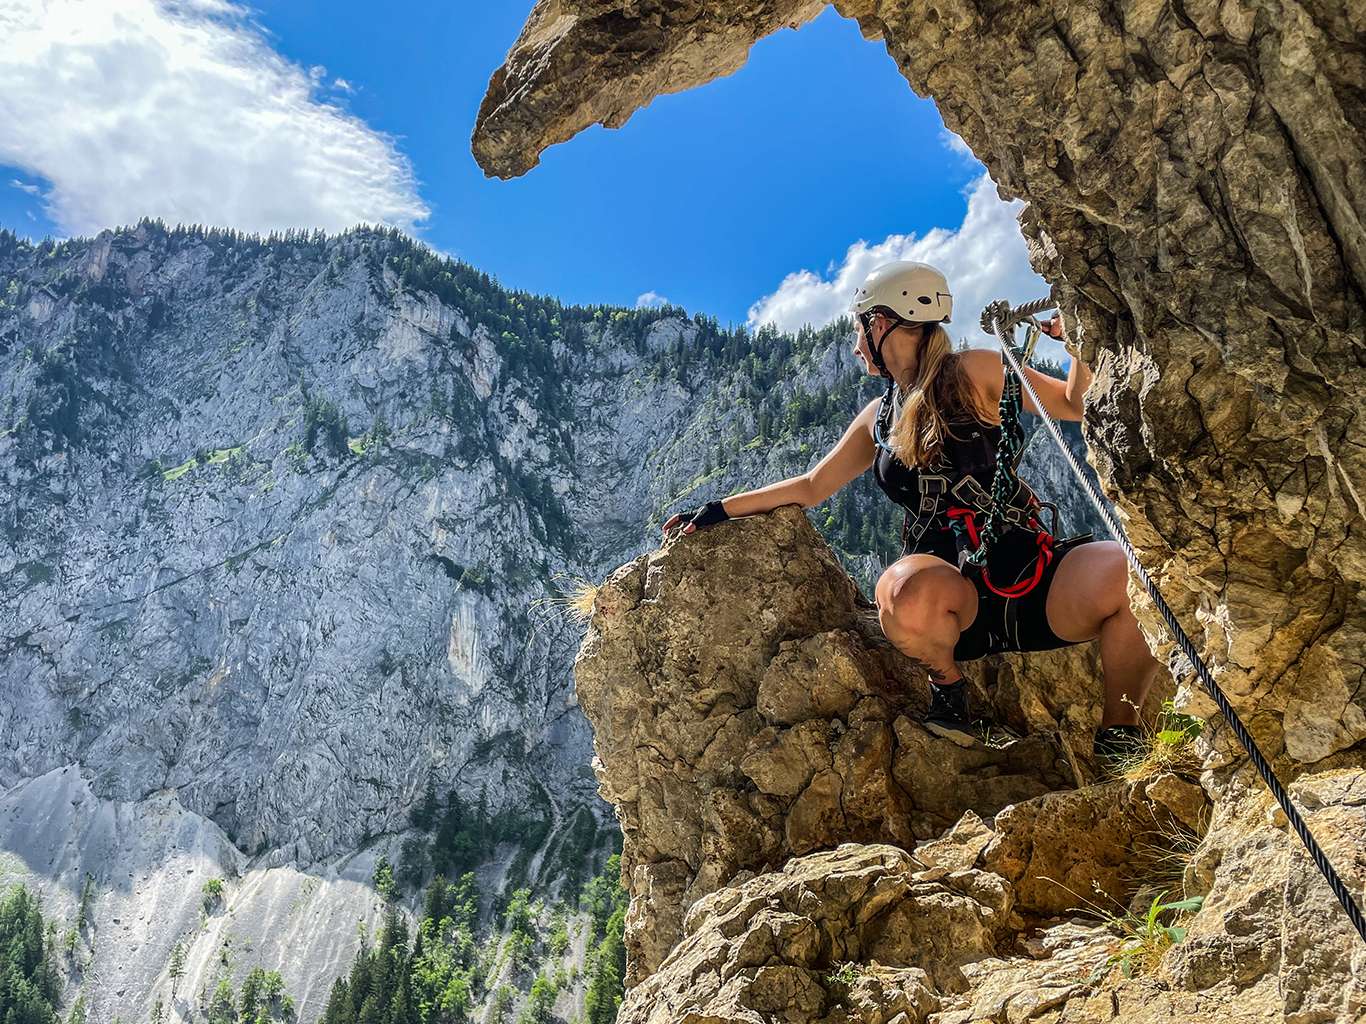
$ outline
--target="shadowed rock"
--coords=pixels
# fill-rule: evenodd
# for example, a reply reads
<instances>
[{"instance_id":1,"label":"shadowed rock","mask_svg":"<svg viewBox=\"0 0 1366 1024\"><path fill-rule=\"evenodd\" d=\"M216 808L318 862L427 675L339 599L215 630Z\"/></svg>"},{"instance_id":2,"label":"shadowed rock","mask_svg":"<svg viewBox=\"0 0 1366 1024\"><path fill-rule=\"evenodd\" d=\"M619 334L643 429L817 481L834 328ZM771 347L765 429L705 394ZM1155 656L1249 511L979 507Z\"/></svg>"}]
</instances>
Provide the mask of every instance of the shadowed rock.
<instances>
[{"instance_id":1,"label":"shadowed rock","mask_svg":"<svg viewBox=\"0 0 1366 1024\"><path fill-rule=\"evenodd\" d=\"M745 64L751 45L782 27L796 27L814 18L826 6L822 0L753 0L739 5L693 0L669 0L654 7L611 3L541 0L533 9L525 28L492 78L481 106L471 143L477 161L488 177L513 178L538 165L540 152L596 123L616 129L649 100L733 73Z\"/></svg>"}]
</instances>

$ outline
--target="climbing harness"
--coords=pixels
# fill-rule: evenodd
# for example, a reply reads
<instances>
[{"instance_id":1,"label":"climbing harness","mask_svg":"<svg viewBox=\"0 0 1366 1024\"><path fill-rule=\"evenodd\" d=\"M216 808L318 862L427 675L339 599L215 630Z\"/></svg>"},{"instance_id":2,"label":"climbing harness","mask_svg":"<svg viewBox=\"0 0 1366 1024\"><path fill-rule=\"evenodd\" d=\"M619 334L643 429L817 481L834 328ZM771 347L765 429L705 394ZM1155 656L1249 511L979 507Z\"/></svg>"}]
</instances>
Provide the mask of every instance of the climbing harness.
<instances>
[{"instance_id":1,"label":"climbing harness","mask_svg":"<svg viewBox=\"0 0 1366 1024\"><path fill-rule=\"evenodd\" d=\"M1044 505L1019 478L1018 467L1023 454L1025 437L1021 417L1023 406L1021 377L1007 364L998 411L1001 428L991 495L978 494L970 507L950 507L947 514L955 531L965 536L970 549L965 556L964 569L969 565L981 568L984 584L995 594L1008 598L1025 596L1038 584L1053 559L1057 522L1057 510L1053 505L1053 531L1045 531L1037 516ZM993 584L986 568L989 549L1010 528L1024 528L1034 533L1039 548L1033 576L1003 588ZM1041 329L1032 316L1022 316L1029 324L1024 343L1018 350L1012 349L1021 366L1032 357ZM1013 342L1014 327L1013 323L1008 330Z\"/></svg>"},{"instance_id":2,"label":"climbing harness","mask_svg":"<svg viewBox=\"0 0 1366 1024\"><path fill-rule=\"evenodd\" d=\"M1130 566L1154 603L1183 653L1194 668L1202 684L1215 702L1314 862L1324 876L1358 934L1366 942L1366 917L1319 845L1253 738L1221 689L1140 562L1117 517L1097 487L1086 475L1024 373L1023 364L1007 336L1014 326L1055 305L1048 297L1013 308L1005 301L993 303L982 312L981 323L984 331L1000 342L1003 358L1009 366L1008 376L1014 376L1039 411L1040 418L1056 442L1091 502L1120 545Z\"/></svg>"},{"instance_id":3,"label":"climbing harness","mask_svg":"<svg viewBox=\"0 0 1366 1024\"><path fill-rule=\"evenodd\" d=\"M1055 537L1045 531L1035 518L1031 517L1025 525L1034 532L1039 550L1032 576L1013 585L999 587L993 583L985 566L981 567L983 582L991 592L1005 598L1017 598L1028 594L1040 581L1054 556ZM979 531L976 511L959 507L948 509L947 514L955 530L965 532L970 543L976 550L967 555L967 562L976 565L974 558L979 555L985 560L989 542L985 531Z\"/></svg>"}]
</instances>

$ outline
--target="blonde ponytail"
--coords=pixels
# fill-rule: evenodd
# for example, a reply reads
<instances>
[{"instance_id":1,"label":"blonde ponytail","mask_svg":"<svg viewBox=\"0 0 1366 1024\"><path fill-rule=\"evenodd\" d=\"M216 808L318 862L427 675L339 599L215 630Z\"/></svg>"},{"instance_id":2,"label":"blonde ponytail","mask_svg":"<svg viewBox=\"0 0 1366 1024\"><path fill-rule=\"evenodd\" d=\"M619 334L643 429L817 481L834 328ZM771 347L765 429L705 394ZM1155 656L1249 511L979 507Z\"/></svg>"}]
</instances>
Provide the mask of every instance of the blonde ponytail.
<instances>
[{"instance_id":1,"label":"blonde ponytail","mask_svg":"<svg viewBox=\"0 0 1366 1024\"><path fill-rule=\"evenodd\" d=\"M915 378L905 392L900 415L894 427L892 442L898 458L908 466L916 468L934 468L941 458L943 445L949 435L948 420L966 415L981 418L980 404L975 387L962 368L960 355L954 352L951 337L941 324L927 324L920 346Z\"/></svg>"}]
</instances>

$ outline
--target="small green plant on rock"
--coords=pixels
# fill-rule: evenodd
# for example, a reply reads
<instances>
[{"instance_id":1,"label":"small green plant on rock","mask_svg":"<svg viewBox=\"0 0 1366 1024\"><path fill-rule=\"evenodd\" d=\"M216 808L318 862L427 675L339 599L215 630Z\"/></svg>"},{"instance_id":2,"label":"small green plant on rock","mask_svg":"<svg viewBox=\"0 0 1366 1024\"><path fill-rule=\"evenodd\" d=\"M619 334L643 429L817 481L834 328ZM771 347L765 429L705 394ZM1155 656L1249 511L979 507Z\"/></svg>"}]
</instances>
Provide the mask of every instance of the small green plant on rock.
<instances>
[{"instance_id":1,"label":"small green plant on rock","mask_svg":"<svg viewBox=\"0 0 1366 1024\"><path fill-rule=\"evenodd\" d=\"M1204 722L1200 719L1176 710L1172 699L1163 703L1163 710L1156 741L1166 745L1175 746L1194 741L1200 735Z\"/></svg>"},{"instance_id":2,"label":"small green plant on rock","mask_svg":"<svg viewBox=\"0 0 1366 1024\"><path fill-rule=\"evenodd\" d=\"M1091 983L1098 981L1116 965L1126 978L1151 972L1165 953L1173 946L1185 940L1187 931L1185 927L1166 921L1175 921L1181 914L1198 911L1203 903L1203 897L1193 897L1168 903L1162 902L1169 894L1165 890L1154 897L1146 913L1140 916L1132 913L1121 915L1106 914L1106 919L1112 929L1122 932L1119 944L1091 979Z\"/></svg>"},{"instance_id":3,"label":"small green plant on rock","mask_svg":"<svg viewBox=\"0 0 1366 1024\"><path fill-rule=\"evenodd\" d=\"M222 902L224 893L224 881L220 878L212 878L203 883L201 888L203 894L202 907L203 915L208 916Z\"/></svg>"},{"instance_id":4,"label":"small green plant on rock","mask_svg":"<svg viewBox=\"0 0 1366 1024\"><path fill-rule=\"evenodd\" d=\"M836 970L828 976L828 983L833 986L838 985L849 986L865 973L865 966L855 962L846 962L836 965Z\"/></svg>"},{"instance_id":5,"label":"small green plant on rock","mask_svg":"<svg viewBox=\"0 0 1366 1024\"><path fill-rule=\"evenodd\" d=\"M1200 772L1201 762L1194 748L1194 742L1200 734L1204 724L1202 720L1177 710L1169 699L1164 704L1154 728L1147 732L1147 747L1142 753L1123 766L1123 774L1130 779L1141 778L1165 772L1169 772L1188 776Z\"/></svg>"}]
</instances>

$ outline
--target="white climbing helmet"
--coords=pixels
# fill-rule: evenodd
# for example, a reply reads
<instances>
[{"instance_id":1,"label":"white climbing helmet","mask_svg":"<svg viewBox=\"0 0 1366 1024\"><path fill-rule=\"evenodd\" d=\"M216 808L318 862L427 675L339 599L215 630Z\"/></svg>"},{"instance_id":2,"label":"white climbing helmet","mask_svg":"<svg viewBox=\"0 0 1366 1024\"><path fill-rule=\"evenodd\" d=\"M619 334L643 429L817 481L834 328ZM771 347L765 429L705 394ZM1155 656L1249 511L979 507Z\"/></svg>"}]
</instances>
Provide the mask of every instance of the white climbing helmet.
<instances>
[{"instance_id":1,"label":"white climbing helmet","mask_svg":"<svg viewBox=\"0 0 1366 1024\"><path fill-rule=\"evenodd\" d=\"M886 264L872 271L856 291L850 310L858 316L880 307L889 308L904 320L915 322L951 322L952 300L947 280L941 271L927 264L907 261Z\"/></svg>"}]
</instances>

